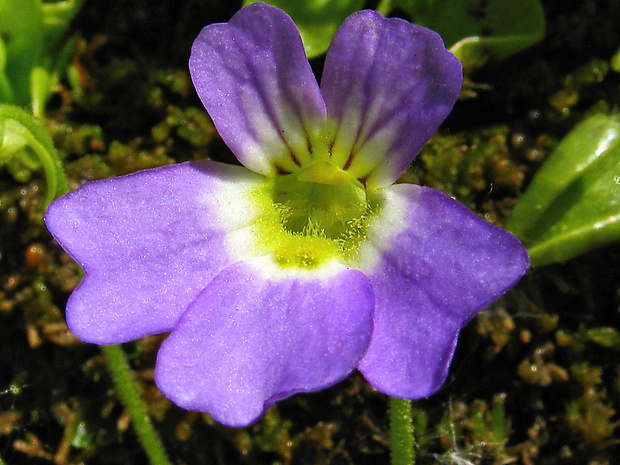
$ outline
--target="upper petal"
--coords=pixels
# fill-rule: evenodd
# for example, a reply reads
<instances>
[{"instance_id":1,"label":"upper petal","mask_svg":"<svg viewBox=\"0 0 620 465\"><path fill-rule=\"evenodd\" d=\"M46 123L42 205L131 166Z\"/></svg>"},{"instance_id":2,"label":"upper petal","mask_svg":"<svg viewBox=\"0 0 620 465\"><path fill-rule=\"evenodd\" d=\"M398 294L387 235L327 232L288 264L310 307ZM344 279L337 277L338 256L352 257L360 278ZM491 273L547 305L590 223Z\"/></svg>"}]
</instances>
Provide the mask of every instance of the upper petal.
<instances>
[{"instance_id":1,"label":"upper petal","mask_svg":"<svg viewBox=\"0 0 620 465\"><path fill-rule=\"evenodd\" d=\"M312 140L321 129L325 116L325 107L318 85L307 60L298 30L288 15L281 10L259 2L242 8L229 22L209 25L202 30L193 45L189 64L191 76L199 96L212 119L221 137L241 162L251 170L266 175L280 170L291 171L308 158Z\"/></svg>"},{"instance_id":2,"label":"upper petal","mask_svg":"<svg viewBox=\"0 0 620 465\"><path fill-rule=\"evenodd\" d=\"M445 380L460 329L469 319L516 283L529 267L529 260L526 250L515 237L506 231L487 223L461 204L436 190L418 186L402 184L384 189L384 204L380 216L371 226L368 233L369 240L362 254L367 260L362 267L371 281L376 297L374 331L370 346L358 368L374 387L391 396L413 399L428 396L438 389Z\"/></svg>"},{"instance_id":3,"label":"upper petal","mask_svg":"<svg viewBox=\"0 0 620 465\"><path fill-rule=\"evenodd\" d=\"M179 164L148 170L125 176L89 183L53 202L48 209L45 219L47 227L57 241L85 270L84 279L71 295L67 304L67 321L71 330L83 341L104 344L115 344L145 336L171 330L182 313L218 272L236 258L230 251L225 232L244 227L253 220L254 212L243 202L243 192L260 181L261 177L241 167L225 165L213 162Z\"/></svg>"},{"instance_id":4,"label":"upper petal","mask_svg":"<svg viewBox=\"0 0 620 465\"><path fill-rule=\"evenodd\" d=\"M458 96L462 81L462 70L459 60L446 50L440 36L432 31L397 18L387 19L372 11L362 11L348 17L335 35L327 55L321 85L327 107L328 119L335 124L335 140L332 146L332 156L338 166L343 166L357 178L366 179L367 185L374 187L386 186L394 182L425 144L451 110Z\"/></svg>"},{"instance_id":5,"label":"upper petal","mask_svg":"<svg viewBox=\"0 0 620 465\"><path fill-rule=\"evenodd\" d=\"M245 426L255 421L273 403L296 393L320 390L345 378L356 366L367 347L372 329L373 292L366 278L361 272L336 265L319 273L300 272L287 275L286 271L271 273L273 266L267 256L230 266L220 273L184 314L179 324L163 344L158 354L155 380L162 392L180 407L207 412L219 422L229 426Z\"/></svg>"}]
</instances>

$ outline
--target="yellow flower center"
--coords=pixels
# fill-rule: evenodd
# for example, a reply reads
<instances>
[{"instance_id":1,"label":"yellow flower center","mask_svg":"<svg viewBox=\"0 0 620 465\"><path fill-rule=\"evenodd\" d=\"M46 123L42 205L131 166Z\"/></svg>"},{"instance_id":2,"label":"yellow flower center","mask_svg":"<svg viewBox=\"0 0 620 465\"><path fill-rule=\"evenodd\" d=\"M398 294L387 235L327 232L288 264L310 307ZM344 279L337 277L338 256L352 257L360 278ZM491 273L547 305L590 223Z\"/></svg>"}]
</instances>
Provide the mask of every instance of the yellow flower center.
<instances>
[{"instance_id":1,"label":"yellow flower center","mask_svg":"<svg viewBox=\"0 0 620 465\"><path fill-rule=\"evenodd\" d=\"M256 225L257 246L264 252L271 253L280 266L312 269L330 260L336 259L346 265L356 258L361 242L366 238L366 231L369 223L379 210L379 204L358 180L350 176L347 172L324 160L302 168L294 173L267 178L265 183L255 192L254 200L258 203L262 213Z\"/></svg>"}]
</instances>

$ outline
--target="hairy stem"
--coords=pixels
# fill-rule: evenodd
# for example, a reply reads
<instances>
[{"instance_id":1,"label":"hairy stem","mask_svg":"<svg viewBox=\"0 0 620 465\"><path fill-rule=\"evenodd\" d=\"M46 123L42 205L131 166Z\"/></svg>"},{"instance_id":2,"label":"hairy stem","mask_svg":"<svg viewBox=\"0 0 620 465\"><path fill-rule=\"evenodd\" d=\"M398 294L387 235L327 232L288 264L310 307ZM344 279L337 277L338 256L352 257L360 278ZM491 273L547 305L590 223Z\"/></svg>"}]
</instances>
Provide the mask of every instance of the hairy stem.
<instances>
[{"instance_id":1,"label":"hairy stem","mask_svg":"<svg viewBox=\"0 0 620 465\"><path fill-rule=\"evenodd\" d=\"M390 0L380 0L378 6L377 4L376 11L378 12L384 16L388 15L392 9L392 1Z\"/></svg>"},{"instance_id":2,"label":"hairy stem","mask_svg":"<svg viewBox=\"0 0 620 465\"><path fill-rule=\"evenodd\" d=\"M412 410L411 401L389 397L390 434L391 460L391 465L414 465L415 461L414 454L414 435L412 417Z\"/></svg>"},{"instance_id":3,"label":"hairy stem","mask_svg":"<svg viewBox=\"0 0 620 465\"><path fill-rule=\"evenodd\" d=\"M145 451L152 465L170 465L169 460L147 412L144 404L139 395L137 387L134 381L123 349L118 345L112 346L101 346L102 351L106 357L109 369L120 392L125 406L131 416L134 428Z\"/></svg>"}]
</instances>

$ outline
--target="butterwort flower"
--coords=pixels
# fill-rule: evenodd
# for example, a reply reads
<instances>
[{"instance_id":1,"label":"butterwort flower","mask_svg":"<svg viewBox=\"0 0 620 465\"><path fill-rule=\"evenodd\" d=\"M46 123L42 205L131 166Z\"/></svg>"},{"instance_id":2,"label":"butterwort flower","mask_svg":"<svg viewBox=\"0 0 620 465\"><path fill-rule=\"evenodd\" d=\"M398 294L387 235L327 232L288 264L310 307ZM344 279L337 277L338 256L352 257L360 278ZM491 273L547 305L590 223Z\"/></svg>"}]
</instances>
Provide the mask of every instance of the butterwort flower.
<instances>
[{"instance_id":1,"label":"butterwort flower","mask_svg":"<svg viewBox=\"0 0 620 465\"><path fill-rule=\"evenodd\" d=\"M270 405L295 393L316 391L335 384L357 368L372 386L390 396L412 399L428 396L444 383L460 330L474 315L516 283L528 266L528 255L514 235L487 223L444 193L410 184L393 184L451 110L462 84L461 66L436 33L400 19L387 19L372 11L355 12L342 24L328 51L320 87L314 77L295 24L283 11L257 2L240 10L228 23L205 26L193 44L189 67L196 90L221 136L243 167L208 161L183 163L89 183L53 202L46 215L46 224L58 243L84 268L84 278L67 302L66 317L70 329L79 339L96 344L119 344L148 335L169 332L156 357L155 380L162 392L181 408L207 412L224 425L245 426L257 420Z\"/></svg>"}]
</instances>

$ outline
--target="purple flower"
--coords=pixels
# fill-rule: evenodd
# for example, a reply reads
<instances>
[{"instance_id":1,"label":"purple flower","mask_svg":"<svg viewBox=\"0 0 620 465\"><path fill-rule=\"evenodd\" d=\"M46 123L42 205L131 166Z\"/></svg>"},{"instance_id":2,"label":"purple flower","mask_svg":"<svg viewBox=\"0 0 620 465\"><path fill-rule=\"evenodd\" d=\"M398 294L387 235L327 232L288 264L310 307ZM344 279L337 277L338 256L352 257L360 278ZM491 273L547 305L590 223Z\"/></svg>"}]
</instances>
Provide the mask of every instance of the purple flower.
<instances>
[{"instance_id":1,"label":"purple flower","mask_svg":"<svg viewBox=\"0 0 620 465\"><path fill-rule=\"evenodd\" d=\"M484 221L445 194L426 187L393 183L452 109L463 79L459 61L445 49L437 33L399 19L386 19L371 10L352 14L336 33L326 59L320 88L315 80L294 23L283 11L257 2L240 10L228 23L205 26L193 45L189 68L198 93L221 136L244 167L208 161L178 164L87 184L52 203L46 215L47 226L61 246L83 267L86 276L67 302L67 324L79 339L96 344L116 344L153 334L171 332L160 348L156 364L156 384L179 407L210 413L219 423L241 427L256 421L271 404L296 393L317 391L339 382L357 368L376 389L391 396L413 399L429 396L444 382L460 329L477 313L517 282L529 265L526 251L514 236Z\"/></svg>"}]
</instances>

